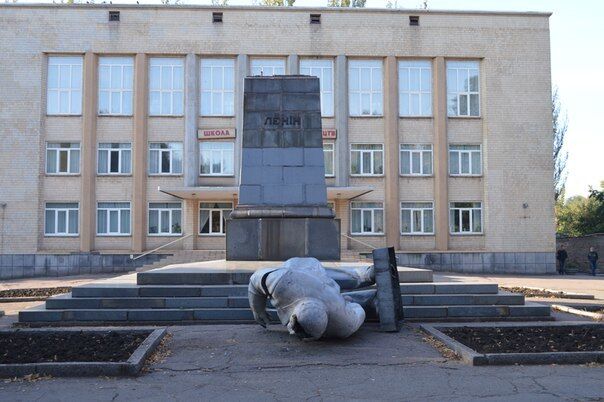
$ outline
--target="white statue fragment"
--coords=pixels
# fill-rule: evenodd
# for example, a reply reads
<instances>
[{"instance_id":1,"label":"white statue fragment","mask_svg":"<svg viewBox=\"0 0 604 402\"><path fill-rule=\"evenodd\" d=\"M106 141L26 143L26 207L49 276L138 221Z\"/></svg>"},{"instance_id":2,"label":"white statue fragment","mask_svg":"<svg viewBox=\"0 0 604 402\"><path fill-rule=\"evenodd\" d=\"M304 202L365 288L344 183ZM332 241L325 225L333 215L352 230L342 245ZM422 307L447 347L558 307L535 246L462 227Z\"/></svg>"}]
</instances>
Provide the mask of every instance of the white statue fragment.
<instances>
[{"instance_id":1,"label":"white statue fragment","mask_svg":"<svg viewBox=\"0 0 604 402\"><path fill-rule=\"evenodd\" d=\"M316 258L291 258L280 268L269 268L257 271L251 277L248 290L250 305L257 322L264 327L270 322L266 310L266 303L269 298L276 309L281 323L287 327L290 334L295 334L306 340L315 340L326 337L346 338L356 332L363 323L366 315L365 310L359 303L363 304L365 308L375 309L375 290L352 292L345 294L340 294L340 284L346 289L355 289L374 284L374 272L372 266L356 268L325 269Z\"/></svg>"}]
</instances>

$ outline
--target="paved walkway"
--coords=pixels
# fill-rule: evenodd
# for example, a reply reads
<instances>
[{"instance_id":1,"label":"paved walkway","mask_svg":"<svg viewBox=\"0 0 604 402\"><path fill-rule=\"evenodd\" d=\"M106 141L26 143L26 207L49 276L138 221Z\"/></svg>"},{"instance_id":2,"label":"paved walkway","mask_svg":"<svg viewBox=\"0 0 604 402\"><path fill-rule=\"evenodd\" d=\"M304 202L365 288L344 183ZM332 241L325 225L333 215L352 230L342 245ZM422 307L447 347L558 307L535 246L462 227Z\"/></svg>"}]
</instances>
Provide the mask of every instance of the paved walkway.
<instances>
[{"instance_id":1,"label":"paved walkway","mask_svg":"<svg viewBox=\"0 0 604 402\"><path fill-rule=\"evenodd\" d=\"M0 382L0 399L8 401L167 401L222 400L258 401L275 400L351 400L467 401L471 400L518 401L593 400L604 397L602 382L604 366L534 366L474 367L442 357L413 327L407 326L398 334L376 332L375 327L367 326L349 340L307 343L290 336L280 327L276 326L267 331L255 325L234 326L193 326L168 328L174 338L167 344L172 353L163 362L152 365L149 372L137 378L60 378L30 382Z\"/></svg>"}]
</instances>

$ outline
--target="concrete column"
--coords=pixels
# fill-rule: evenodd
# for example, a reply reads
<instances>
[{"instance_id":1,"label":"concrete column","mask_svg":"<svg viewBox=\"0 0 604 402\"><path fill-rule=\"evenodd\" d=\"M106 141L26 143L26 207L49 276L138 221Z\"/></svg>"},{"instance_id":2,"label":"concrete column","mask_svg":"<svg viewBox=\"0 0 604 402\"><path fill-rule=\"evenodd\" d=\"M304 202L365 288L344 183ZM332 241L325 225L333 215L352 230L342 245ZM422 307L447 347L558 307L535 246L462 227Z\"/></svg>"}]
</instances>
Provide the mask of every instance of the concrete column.
<instances>
[{"instance_id":1,"label":"concrete column","mask_svg":"<svg viewBox=\"0 0 604 402\"><path fill-rule=\"evenodd\" d=\"M84 57L83 86L83 98L82 121L81 164L80 231L80 250L83 252L88 252L94 249L96 205L95 185L96 179L95 171L96 130L97 108L97 58L95 54L91 52L87 52Z\"/></svg>"},{"instance_id":2,"label":"concrete column","mask_svg":"<svg viewBox=\"0 0 604 402\"><path fill-rule=\"evenodd\" d=\"M186 55L185 62L185 104L184 111L185 125L183 170L184 174L184 185L187 187L193 187L197 186L199 174L199 157L197 133L198 126L199 104L198 78L199 74L198 63L196 54L191 53ZM185 221L188 216L184 216Z\"/></svg>"},{"instance_id":3,"label":"concrete column","mask_svg":"<svg viewBox=\"0 0 604 402\"><path fill-rule=\"evenodd\" d=\"M298 55L292 54L294 55L288 55L287 60L287 74L291 75L295 75L299 74L299 59Z\"/></svg>"},{"instance_id":4,"label":"concrete column","mask_svg":"<svg viewBox=\"0 0 604 402\"><path fill-rule=\"evenodd\" d=\"M434 163L434 201L435 223L435 234L436 250L443 251L448 250L449 229L448 224L448 145L447 129L446 66L444 57L435 57L433 64L433 95L434 153L433 161Z\"/></svg>"},{"instance_id":5,"label":"concrete column","mask_svg":"<svg viewBox=\"0 0 604 402\"><path fill-rule=\"evenodd\" d=\"M135 68L134 75L135 79L134 98L133 159L133 189L132 212L132 247L134 252L141 252L145 250L146 244L146 231L147 209L146 201L147 183L147 169L146 171L148 146L147 141L147 117L148 107L147 98L148 78L147 55L140 53L135 56Z\"/></svg>"},{"instance_id":6,"label":"concrete column","mask_svg":"<svg viewBox=\"0 0 604 402\"><path fill-rule=\"evenodd\" d=\"M185 235L194 234L186 239L183 241L183 250L193 250L197 248L197 234L199 230L198 228L199 200L193 199L189 199L187 200L183 200L182 204L183 206L183 232Z\"/></svg>"},{"instance_id":7,"label":"concrete column","mask_svg":"<svg viewBox=\"0 0 604 402\"><path fill-rule=\"evenodd\" d=\"M240 173L241 163L242 135L243 135L243 116L244 104L243 102L244 98L243 94L244 88L244 79L248 74L248 56L244 54L237 55L235 71L235 121L236 131L235 148L234 169L236 177L236 183L239 184L241 175Z\"/></svg>"},{"instance_id":8,"label":"concrete column","mask_svg":"<svg viewBox=\"0 0 604 402\"><path fill-rule=\"evenodd\" d=\"M384 73L384 126L385 130L384 137L384 160L385 200L384 213L386 238L387 246L393 246L396 250L400 249L400 240L399 217L400 213L399 200L399 185L398 160L399 140L398 129L399 123L397 59L393 56L389 56L385 58Z\"/></svg>"},{"instance_id":9,"label":"concrete column","mask_svg":"<svg viewBox=\"0 0 604 402\"><path fill-rule=\"evenodd\" d=\"M349 182L349 154L348 127L349 114L348 109L348 87L347 60L345 55L338 55L335 60L334 76L335 84L334 108L335 116L335 127L337 131L337 138L335 144L335 171L336 175L335 180L336 186L348 186Z\"/></svg>"}]
</instances>

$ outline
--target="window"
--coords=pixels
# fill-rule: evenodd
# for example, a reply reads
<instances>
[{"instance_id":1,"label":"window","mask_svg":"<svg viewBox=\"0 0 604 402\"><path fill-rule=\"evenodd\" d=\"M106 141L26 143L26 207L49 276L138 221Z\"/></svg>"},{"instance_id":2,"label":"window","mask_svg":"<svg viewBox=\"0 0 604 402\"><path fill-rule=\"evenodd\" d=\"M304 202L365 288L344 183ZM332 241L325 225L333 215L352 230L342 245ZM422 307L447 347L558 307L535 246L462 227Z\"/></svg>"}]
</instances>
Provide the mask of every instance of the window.
<instances>
[{"instance_id":1,"label":"window","mask_svg":"<svg viewBox=\"0 0 604 402\"><path fill-rule=\"evenodd\" d=\"M150 107L149 111L150 115L162 116L167 116L172 115L179 116L183 115L183 97L184 63L182 58L150 58L150 73L149 82L150 92L149 101Z\"/></svg>"},{"instance_id":2,"label":"window","mask_svg":"<svg viewBox=\"0 0 604 402\"><path fill-rule=\"evenodd\" d=\"M234 159L234 142L202 141L199 146L200 148L200 175L217 175L221 176L234 174L234 167L233 163Z\"/></svg>"},{"instance_id":3,"label":"window","mask_svg":"<svg viewBox=\"0 0 604 402\"><path fill-rule=\"evenodd\" d=\"M46 148L46 173L51 174L79 174L80 170L79 164L80 164L80 143L47 143Z\"/></svg>"},{"instance_id":4,"label":"window","mask_svg":"<svg viewBox=\"0 0 604 402\"><path fill-rule=\"evenodd\" d=\"M232 210L233 208L232 203L222 203L200 203L200 219L199 230L201 235L224 235L226 227L226 219Z\"/></svg>"},{"instance_id":5,"label":"window","mask_svg":"<svg viewBox=\"0 0 604 402\"><path fill-rule=\"evenodd\" d=\"M130 57L100 57L99 62L99 109L98 111L100 115L132 115L133 103L133 59Z\"/></svg>"},{"instance_id":6,"label":"window","mask_svg":"<svg viewBox=\"0 0 604 402\"><path fill-rule=\"evenodd\" d=\"M112 235L114 236L125 235L130 235L130 202L99 202L97 206L97 235Z\"/></svg>"},{"instance_id":7,"label":"window","mask_svg":"<svg viewBox=\"0 0 604 402\"><path fill-rule=\"evenodd\" d=\"M449 171L450 175L481 175L481 145L449 145Z\"/></svg>"},{"instance_id":8,"label":"window","mask_svg":"<svg viewBox=\"0 0 604 402\"><path fill-rule=\"evenodd\" d=\"M399 114L401 116L432 116L432 99L431 92L432 88L431 65L430 61L399 61Z\"/></svg>"},{"instance_id":9,"label":"window","mask_svg":"<svg viewBox=\"0 0 604 402\"><path fill-rule=\"evenodd\" d=\"M48 58L47 114L52 115L80 115L82 108L82 72L83 60L81 56L52 56Z\"/></svg>"},{"instance_id":10,"label":"window","mask_svg":"<svg viewBox=\"0 0 604 402\"><path fill-rule=\"evenodd\" d=\"M479 84L479 63L476 61L449 61L447 64L447 86L448 116L480 116Z\"/></svg>"},{"instance_id":11,"label":"window","mask_svg":"<svg viewBox=\"0 0 604 402\"><path fill-rule=\"evenodd\" d=\"M432 144L400 144L400 171L401 175L432 175L433 170L432 165Z\"/></svg>"},{"instance_id":12,"label":"window","mask_svg":"<svg viewBox=\"0 0 604 402\"><path fill-rule=\"evenodd\" d=\"M383 204L378 202L351 202L351 233L364 235L369 234L383 234Z\"/></svg>"},{"instance_id":13,"label":"window","mask_svg":"<svg viewBox=\"0 0 604 402\"><path fill-rule=\"evenodd\" d=\"M383 114L382 85L382 62L379 60L354 60L349 62L349 107L351 116L380 116Z\"/></svg>"},{"instance_id":14,"label":"window","mask_svg":"<svg viewBox=\"0 0 604 402\"><path fill-rule=\"evenodd\" d=\"M234 59L203 59L201 62L201 116L230 116L234 115Z\"/></svg>"},{"instance_id":15,"label":"window","mask_svg":"<svg viewBox=\"0 0 604 402\"><path fill-rule=\"evenodd\" d=\"M180 235L182 232L182 210L181 203L149 203L149 235Z\"/></svg>"},{"instance_id":16,"label":"window","mask_svg":"<svg viewBox=\"0 0 604 402\"><path fill-rule=\"evenodd\" d=\"M262 76L285 75L285 61L282 59L253 59L251 62L251 75L256 76Z\"/></svg>"},{"instance_id":17,"label":"window","mask_svg":"<svg viewBox=\"0 0 604 402\"><path fill-rule=\"evenodd\" d=\"M300 74L315 76L320 79L321 114L329 117L334 115L334 108L333 65L333 61L329 59L314 60L308 59L300 61Z\"/></svg>"},{"instance_id":18,"label":"window","mask_svg":"<svg viewBox=\"0 0 604 402\"><path fill-rule=\"evenodd\" d=\"M50 236L77 236L79 227L78 220L78 203L46 203L45 208L45 235Z\"/></svg>"},{"instance_id":19,"label":"window","mask_svg":"<svg viewBox=\"0 0 604 402\"><path fill-rule=\"evenodd\" d=\"M421 202L411 203L403 202L401 205L401 234L434 234L433 209L433 202Z\"/></svg>"},{"instance_id":20,"label":"window","mask_svg":"<svg viewBox=\"0 0 604 402\"><path fill-rule=\"evenodd\" d=\"M334 167L335 163L334 142L324 142L323 145L324 160L325 172L325 177L335 177Z\"/></svg>"},{"instance_id":21,"label":"window","mask_svg":"<svg viewBox=\"0 0 604 402\"><path fill-rule=\"evenodd\" d=\"M479 234L482 233L482 207L481 202L454 202L450 204L450 233L455 234L475 233Z\"/></svg>"},{"instance_id":22,"label":"window","mask_svg":"<svg viewBox=\"0 0 604 402\"><path fill-rule=\"evenodd\" d=\"M150 143L149 158L149 174L182 174L182 168L183 148L182 143L176 142L171 142L167 143Z\"/></svg>"},{"instance_id":23,"label":"window","mask_svg":"<svg viewBox=\"0 0 604 402\"><path fill-rule=\"evenodd\" d=\"M351 144L351 175L383 175L383 144Z\"/></svg>"},{"instance_id":24,"label":"window","mask_svg":"<svg viewBox=\"0 0 604 402\"><path fill-rule=\"evenodd\" d=\"M131 143L100 143L98 151L98 166L97 170L98 174L131 174Z\"/></svg>"}]
</instances>

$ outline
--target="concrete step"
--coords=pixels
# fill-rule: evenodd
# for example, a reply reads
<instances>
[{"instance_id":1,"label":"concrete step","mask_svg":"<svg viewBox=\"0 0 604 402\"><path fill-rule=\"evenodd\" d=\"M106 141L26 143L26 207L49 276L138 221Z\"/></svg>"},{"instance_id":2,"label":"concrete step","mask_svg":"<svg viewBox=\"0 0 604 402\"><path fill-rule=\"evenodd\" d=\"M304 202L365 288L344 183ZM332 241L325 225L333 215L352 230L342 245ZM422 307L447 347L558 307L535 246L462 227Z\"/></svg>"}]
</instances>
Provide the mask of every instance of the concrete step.
<instances>
[{"instance_id":1,"label":"concrete step","mask_svg":"<svg viewBox=\"0 0 604 402\"><path fill-rule=\"evenodd\" d=\"M210 297L233 296L247 296L247 285L203 285L191 286L183 285L161 286L142 286L131 284L117 284L107 283L105 284L93 283L91 284L79 286L72 289L72 297L77 298L100 297Z\"/></svg>"},{"instance_id":2,"label":"concrete step","mask_svg":"<svg viewBox=\"0 0 604 402\"><path fill-rule=\"evenodd\" d=\"M435 282L431 283L400 283L401 294L480 294L498 294L498 285L493 283L464 283L442 282Z\"/></svg>"},{"instance_id":3,"label":"concrete step","mask_svg":"<svg viewBox=\"0 0 604 402\"><path fill-rule=\"evenodd\" d=\"M160 296L152 297L73 297L69 294L52 296L46 302L46 309L50 310L63 309L130 309L149 308L154 309L187 308L248 308L249 304L247 296L233 296L229 295L197 297L165 297ZM524 301L524 296L520 294L501 293L494 295L449 294L439 295L402 295L403 306L443 306L454 305L458 306L469 305L522 305Z\"/></svg>"},{"instance_id":4,"label":"concrete step","mask_svg":"<svg viewBox=\"0 0 604 402\"><path fill-rule=\"evenodd\" d=\"M253 316L249 308L215 308L141 309L85 309L77 310L61 309L51 310L37 307L19 312L19 322L35 325L49 324L54 325L71 325L91 323L106 325L110 323L185 323L189 322L198 323L248 323L253 321ZM550 307L536 304L529 304L517 306L404 306L405 319L412 321L420 320L443 321L500 320L544 320L550 318ZM269 310L272 320L277 320L275 311Z\"/></svg>"}]
</instances>

